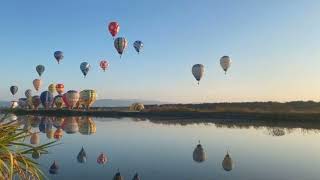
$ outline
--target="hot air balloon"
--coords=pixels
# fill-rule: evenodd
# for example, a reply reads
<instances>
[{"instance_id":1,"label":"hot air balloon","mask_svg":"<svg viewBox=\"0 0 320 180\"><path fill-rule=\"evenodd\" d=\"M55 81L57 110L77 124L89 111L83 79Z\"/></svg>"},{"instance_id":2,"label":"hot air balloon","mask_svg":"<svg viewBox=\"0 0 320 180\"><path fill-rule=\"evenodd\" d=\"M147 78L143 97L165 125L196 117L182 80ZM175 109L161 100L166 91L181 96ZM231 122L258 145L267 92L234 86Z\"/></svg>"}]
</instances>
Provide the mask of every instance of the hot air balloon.
<instances>
[{"instance_id":1,"label":"hot air balloon","mask_svg":"<svg viewBox=\"0 0 320 180\"><path fill-rule=\"evenodd\" d=\"M72 118L69 118L63 122L62 127L63 130L68 134L73 134L78 132L79 130L79 126L77 120L76 121L75 117L70 117Z\"/></svg>"},{"instance_id":2,"label":"hot air balloon","mask_svg":"<svg viewBox=\"0 0 320 180\"><path fill-rule=\"evenodd\" d=\"M120 37L116 38L114 42L114 46L119 54L120 54L120 59L124 51L127 46L128 42L127 41L124 37Z\"/></svg>"},{"instance_id":3,"label":"hot air balloon","mask_svg":"<svg viewBox=\"0 0 320 180\"><path fill-rule=\"evenodd\" d=\"M101 70L102 68L104 72L109 66L109 65L108 61L104 60L101 60L100 63Z\"/></svg>"},{"instance_id":4,"label":"hot air balloon","mask_svg":"<svg viewBox=\"0 0 320 180\"><path fill-rule=\"evenodd\" d=\"M36 145L40 143L40 137L38 133L33 133L30 138L30 143Z\"/></svg>"},{"instance_id":5,"label":"hot air balloon","mask_svg":"<svg viewBox=\"0 0 320 180\"><path fill-rule=\"evenodd\" d=\"M18 91L18 87L16 86L11 86L10 89L11 94L14 96Z\"/></svg>"},{"instance_id":6,"label":"hot air balloon","mask_svg":"<svg viewBox=\"0 0 320 180\"><path fill-rule=\"evenodd\" d=\"M100 152L102 153L98 156L97 161L97 163L101 165L104 164L108 163L107 162L107 157L104 153Z\"/></svg>"},{"instance_id":7,"label":"hot air balloon","mask_svg":"<svg viewBox=\"0 0 320 180\"><path fill-rule=\"evenodd\" d=\"M61 109L64 104L63 98L62 95L57 95L56 97L55 95L53 102L56 107L56 108Z\"/></svg>"},{"instance_id":8,"label":"hot air balloon","mask_svg":"<svg viewBox=\"0 0 320 180\"><path fill-rule=\"evenodd\" d=\"M86 62L82 62L80 65L80 69L84 76L85 78L88 73L91 67L91 65L90 64Z\"/></svg>"},{"instance_id":9,"label":"hot air balloon","mask_svg":"<svg viewBox=\"0 0 320 180\"><path fill-rule=\"evenodd\" d=\"M63 52L61 51L55 51L54 54L54 56L58 63L59 65L60 61L64 58Z\"/></svg>"},{"instance_id":10,"label":"hot air balloon","mask_svg":"<svg viewBox=\"0 0 320 180\"><path fill-rule=\"evenodd\" d=\"M41 79L34 79L33 81L33 85L36 91L39 91L40 88L42 83Z\"/></svg>"},{"instance_id":11,"label":"hot air balloon","mask_svg":"<svg viewBox=\"0 0 320 180\"><path fill-rule=\"evenodd\" d=\"M113 180L124 180L124 179L121 175L118 169L118 172L114 175Z\"/></svg>"},{"instance_id":12,"label":"hot air balloon","mask_svg":"<svg viewBox=\"0 0 320 180\"><path fill-rule=\"evenodd\" d=\"M231 61L232 62L229 56L224 56L220 58L220 64L222 68L225 72L225 75L228 69L231 65Z\"/></svg>"},{"instance_id":13,"label":"hot air balloon","mask_svg":"<svg viewBox=\"0 0 320 180\"><path fill-rule=\"evenodd\" d=\"M11 101L10 104L10 108L14 109L18 107L19 105L17 101Z\"/></svg>"},{"instance_id":14,"label":"hot air balloon","mask_svg":"<svg viewBox=\"0 0 320 180\"><path fill-rule=\"evenodd\" d=\"M233 161L230 156L228 152L226 155L227 156L225 156L223 161L222 162L222 166L225 171L231 171L233 169L234 165Z\"/></svg>"},{"instance_id":15,"label":"hot air balloon","mask_svg":"<svg viewBox=\"0 0 320 180\"><path fill-rule=\"evenodd\" d=\"M40 152L37 150L33 150L32 155L33 160L34 159L38 159L40 156Z\"/></svg>"},{"instance_id":16,"label":"hot air balloon","mask_svg":"<svg viewBox=\"0 0 320 180\"><path fill-rule=\"evenodd\" d=\"M137 52L139 54L142 49L144 45L142 41L137 40L137 41L134 42L133 46Z\"/></svg>"},{"instance_id":17,"label":"hot air balloon","mask_svg":"<svg viewBox=\"0 0 320 180\"><path fill-rule=\"evenodd\" d=\"M59 168L58 164L57 164L55 160L51 166L50 165L49 173L52 174L58 174Z\"/></svg>"},{"instance_id":18,"label":"hot air balloon","mask_svg":"<svg viewBox=\"0 0 320 180\"><path fill-rule=\"evenodd\" d=\"M144 109L144 105L141 103L134 103L130 106L129 110L132 111L142 111Z\"/></svg>"},{"instance_id":19,"label":"hot air balloon","mask_svg":"<svg viewBox=\"0 0 320 180\"><path fill-rule=\"evenodd\" d=\"M64 121L64 118L62 117L58 117L56 118L55 118L53 122L53 126L57 128L57 129L61 128L62 125Z\"/></svg>"},{"instance_id":20,"label":"hot air balloon","mask_svg":"<svg viewBox=\"0 0 320 180\"><path fill-rule=\"evenodd\" d=\"M52 83L52 85L51 83L48 87L48 91L53 94L56 92L56 85Z\"/></svg>"},{"instance_id":21,"label":"hot air balloon","mask_svg":"<svg viewBox=\"0 0 320 180\"><path fill-rule=\"evenodd\" d=\"M192 68L192 73L195 78L198 82L198 85L200 81L204 74L204 65L200 64L195 64Z\"/></svg>"},{"instance_id":22,"label":"hot air balloon","mask_svg":"<svg viewBox=\"0 0 320 180\"><path fill-rule=\"evenodd\" d=\"M42 104L44 108L48 109L52 106L53 102L53 97L52 93L49 92L49 91L45 91L41 93L40 98Z\"/></svg>"},{"instance_id":23,"label":"hot air balloon","mask_svg":"<svg viewBox=\"0 0 320 180\"><path fill-rule=\"evenodd\" d=\"M62 138L63 134L63 130L60 128L58 128L54 133L54 137L56 140L60 140Z\"/></svg>"},{"instance_id":24,"label":"hot air balloon","mask_svg":"<svg viewBox=\"0 0 320 180\"><path fill-rule=\"evenodd\" d=\"M73 90L68 91L65 95L65 99L64 97L63 99L65 103L69 108L73 108L77 103L79 100L79 98L80 96L78 92Z\"/></svg>"},{"instance_id":25,"label":"hot air balloon","mask_svg":"<svg viewBox=\"0 0 320 180\"><path fill-rule=\"evenodd\" d=\"M116 22L110 22L108 26L108 29L113 38L116 36L120 29L120 27L118 23Z\"/></svg>"},{"instance_id":26,"label":"hot air balloon","mask_svg":"<svg viewBox=\"0 0 320 180\"><path fill-rule=\"evenodd\" d=\"M55 88L56 88L57 93L60 95L64 92L64 85L62 84L57 84Z\"/></svg>"},{"instance_id":27,"label":"hot air balloon","mask_svg":"<svg viewBox=\"0 0 320 180\"><path fill-rule=\"evenodd\" d=\"M80 92L80 98L79 100L80 104L84 105L85 107L85 108L89 109L89 108L96 100L97 95L95 90L84 90Z\"/></svg>"},{"instance_id":28,"label":"hot air balloon","mask_svg":"<svg viewBox=\"0 0 320 180\"><path fill-rule=\"evenodd\" d=\"M27 99L28 98L19 98L18 100L18 104L20 108L26 108L28 106Z\"/></svg>"},{"instance_id":29,"label":"hot air balloon","mask_svg":"<svg viewBox=\"0 0 320 180\"><path fill-rule=\"evenodd\" d=\"M138 174L139 173L136 173L133 178L132 180L140 180L140 178Z\"/></svg>"},{"instance_id":30,"label":"hot air balloon","mask_svg":"<svg viewBox=\"0 0 320 180\"><path fill-rule=\"evenodd\" d=\"M81 150L78 154L77 159L79 163L86 163L87 159L87 156L85 151L83 147L82 148Z\"/></svg>"},{"instance_id":31,"label":"hot air balloon","mask_svg":"<svg viewBox=\"0 0 320 180\"><path fill-rule=\"evenodd\" d=\"M193 160L196 162L200 163L206 160L206 155L204 150L201 144L200 145L200 140L199 143L194 150L193 155Z\"/></svg>"},{"instance_id":32,"label":"hot air balloon","mask_svg":"<svg viewBox=\"0 0 320 180\"><path fill-rule=\"evenodd\" d=\"M38 109L39 105L41 104L41 100L39 96L35 95L37 96L33 96L32 99L32 103L34 108L37 109Z\"/></svg>"},{"instance_id":33,"label":"hot air balloon","mask_svg":"<svg viewBox=\"0 0 320 180\"><path fill-rule=\"evenodd\" d=\"M31 89L27 89L25 92L25 97L27 98L32 97L32 90Z\"/></svg>"},{"instance_id":34,"label":"hot air balloon","mask_svg":"<svg viewBox=\"0 0 320 180\"><path fill-rule=\"evenodd\" d=\"M45 70L45 66L41 65L37 65L39 66L36 66L36 70L39 76L41 77L41 76Z\"/></svg>"},{"instance_id":35,"label":"hot air balloon","mask_svg":"<svg viewBox=\"0 0 320 180\"><path fill-rule=\"evenodd\" d=\"M96 125L94 121L93 122L92 118L88 117L82 117L84 118L80 120L78 124L79 124L79 132L84 135L90 135L96 133Z\"/></svg>"}]
</instances>

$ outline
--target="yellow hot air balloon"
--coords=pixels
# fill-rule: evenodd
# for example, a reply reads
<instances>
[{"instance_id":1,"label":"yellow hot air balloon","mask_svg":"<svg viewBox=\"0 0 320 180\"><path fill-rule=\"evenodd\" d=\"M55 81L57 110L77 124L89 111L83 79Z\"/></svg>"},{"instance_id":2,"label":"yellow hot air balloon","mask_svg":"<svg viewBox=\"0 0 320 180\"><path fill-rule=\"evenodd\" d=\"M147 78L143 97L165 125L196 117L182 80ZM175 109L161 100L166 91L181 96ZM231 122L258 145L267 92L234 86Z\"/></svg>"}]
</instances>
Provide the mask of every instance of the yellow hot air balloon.
<instances>
[{"instance_id":1,"label":"yellow hot air balloon","mask_svg":"<svg viewBox=\"0 0 320 180\"><path fill-rule=\"evenodd\" d=\"M42 83L41 79L34 79L33 81L33 85L36 91L39 91L40 88Z\"/></svg>"},{"instance_id":2,"label":"yellow hot air balloon","mask_svg":"<svg viewBox=\"0 0 320 180\"><path fill-rule=\"evenodd\" d=\"M140 111L144 110L144 105L141 103L136 103L132 104L129 108L130 111Z\"/></svg>"},{"instance_id":3,"label":"yellow hot air balloon","mask_svg":"<svg viewBox=\"0 0 320 180\"><path fill-rule=\"evenodd\" d=\"M52 139L54 136L54 131L51 127L51 129L46 130L46 135L48 139Z\"/></svg>"},{"instance_id":4,"label":"yellow hot air balloon","mask_svg":"<svg viewBox=\"0 0 320 180\"><path fill-rule=\"evenodd\" d=\"M53 94L56 92L56 85L54 84L50 84L48 87L48 91Z\"/></svg>"},{"instance_id":5,"label":"yellow hot air balloon","mask_svg":"<svg viewBox=\"0 0 320 180\"><path fill-rule=\"evenodd\" d=\"M79 102L81 106L82 105L86 107L85 108L89 109L89 108L96 100L97 95L95 90L84 90L80 92L80 98Z\"/></svg>"},{"instance_id":6,"label":"yellow hot air balloon","mask_svg":"<svg viewBox=\"0 0 320 180\"><path fill-rule=\"evenodd\" d=\"M79 132L82 134L86 135L90 135L96 133L96 125L94 121L93 122L92 118L89 117L85 117L79 121Z\"/></svg>"}]
</instances>

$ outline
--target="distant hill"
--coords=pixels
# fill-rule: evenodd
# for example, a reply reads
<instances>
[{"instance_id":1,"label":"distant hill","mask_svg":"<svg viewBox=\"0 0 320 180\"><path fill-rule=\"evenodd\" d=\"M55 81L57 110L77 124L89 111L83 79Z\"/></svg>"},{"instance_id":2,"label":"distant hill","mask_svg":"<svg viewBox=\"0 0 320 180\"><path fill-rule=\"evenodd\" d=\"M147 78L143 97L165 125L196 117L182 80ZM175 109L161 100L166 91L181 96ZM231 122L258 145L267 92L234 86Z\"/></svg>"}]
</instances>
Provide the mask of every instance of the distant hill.
<instances>
[{"instance_id":1,"label":"distant hill","mask_svg":"<svg viewBox=\"0 0 320 180\"><path fill-rule=\"evenodd\" d=\"M0 101L0 107L7 107L11 104L10 103L9 101Z\"/></svg>"},{"instance_id":2,"label":"distant hill","mask_svg":"<svg viewBox=\"0 0 320 180\"><path fill-rule=\"evenodd\" d=\"M152 105L159 104L157 105L163 104L167 104L167 102L156 101L152 100L148 100L132 99L98 99L93 105L93 107L127 107L134 103L139 102L139 103L143 103L145 105Z\"/></svg>"}]
</instances>

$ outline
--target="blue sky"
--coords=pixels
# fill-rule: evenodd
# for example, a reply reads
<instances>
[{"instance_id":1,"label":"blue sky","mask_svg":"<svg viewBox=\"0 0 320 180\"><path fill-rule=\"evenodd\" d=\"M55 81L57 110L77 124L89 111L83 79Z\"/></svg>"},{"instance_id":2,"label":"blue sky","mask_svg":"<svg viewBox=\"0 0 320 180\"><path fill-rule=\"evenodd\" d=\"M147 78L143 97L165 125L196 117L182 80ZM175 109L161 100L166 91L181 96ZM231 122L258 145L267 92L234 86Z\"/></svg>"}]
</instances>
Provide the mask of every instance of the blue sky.
<instances>
[{"instance_id":1,"label":"blue sky","mask_svg":"<svg viewBox=\"0 0 320 180\"><path fill-rule=\"evenodd\" d=\"M314 0L303 1L299 0L264 1L256 0L204 0L196 1L180 0L172 1L166 0L152 1L144 0L130 1L66 0L46 1L41 0L21 1L10 0L2 3L0 9L0 31L1 73L0 99L11 100L9 89L10 85L19 85L19 91L17 97L22 96L25 90L32 87L32 80L38 77L34 67L39 64L46 65L46 70L42 78L44 82L42 90L45 90L50 83L64 82L66 89L96 89L100 98L130 98L149 99L176 102L254 101L274 100L278 101L301 100L320 100L319 70L320 64L320 32L319 17L320 1ZM125 36L130 43L121 60L113 47L113 40L107 30L107 24L114 20L119 22L120 26L119 36ZM198 87L191 73L192 64L201 63L205 65L205 75ZM233 63L226 77L219 64L219 58L224 55L231 56ZM82 61L90 62L92 69L84 80L79 68ZM136 40L142 40L145 45L143 52L138 56L131 44ZM59 66L53 58L54 50L62 50L66 56ZM110 63L110 69L104 73L98 68L99 59L107 59Z\"/></svg>"}]
</instances>

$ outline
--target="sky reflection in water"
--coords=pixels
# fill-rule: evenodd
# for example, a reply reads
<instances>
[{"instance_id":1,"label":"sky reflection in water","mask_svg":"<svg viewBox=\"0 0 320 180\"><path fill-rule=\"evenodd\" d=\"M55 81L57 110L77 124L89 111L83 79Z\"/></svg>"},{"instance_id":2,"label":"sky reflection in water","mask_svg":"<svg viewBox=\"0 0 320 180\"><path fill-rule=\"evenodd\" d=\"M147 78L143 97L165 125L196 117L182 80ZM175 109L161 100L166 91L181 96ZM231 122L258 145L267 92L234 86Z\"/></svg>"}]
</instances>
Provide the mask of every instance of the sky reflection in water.
<instances>
[{"instance_id":1,"label":"sky reflection in water","mask_svg":"<svg viewBox=\"0 0 320 180\"><path fill-rule=\"evenodd\" d=\"M74 117L63 118L19 117L20 122L29 127L33 126L32 131L36 132L40 130L45 133L40 134L41 144L54 140L49 138L60 124L64 130L60 142L61 144L51 148L49 155L43 155L37 160L50 179L68 179L72 178L83 179L112 179L118 168L125 179L132 179L135 173L139 173L141 179L243 179L318 179L319 175L317 167L320 166L320 158L316 156L320 149L320 145L316 143L319 136L318 130L309 130L297 128L257 127L231 126L227 124L200 123L194 124L179 124L177 120L172 125L166 121L153 121L130 118L90 118L86 117L78 118ZM199 139L206 154L206 160L201 163L193 161L193 152L199 141ZM222 167L222 162L228 150L234 163L234 168L230 171L225 171ZM60 169L58 175L51 175L47 172L54 160L59 164ZM86 153L86 163L78 163L77 156L83 146ZM97 158L102 153L106 153L108 160L106 165L97 164Z\"/></svg>"}]
</instances>

